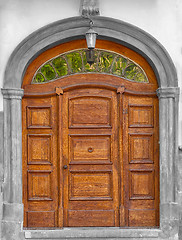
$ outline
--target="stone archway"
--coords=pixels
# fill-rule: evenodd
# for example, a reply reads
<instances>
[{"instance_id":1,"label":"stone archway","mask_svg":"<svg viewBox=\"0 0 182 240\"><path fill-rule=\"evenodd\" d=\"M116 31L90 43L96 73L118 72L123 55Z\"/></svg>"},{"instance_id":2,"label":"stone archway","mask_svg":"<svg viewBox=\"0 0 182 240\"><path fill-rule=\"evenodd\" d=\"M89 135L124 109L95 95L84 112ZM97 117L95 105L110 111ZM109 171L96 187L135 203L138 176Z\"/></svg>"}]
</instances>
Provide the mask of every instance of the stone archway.
<instances>
[{"instance_id":1,"label":"stone archway","mask_svg":"<svg viewBox=\"0 0 182 240\"><path fill-rule=\"evenodd\" d=\"M159 239L166 238L174 239L178 231L178 207L177 200L178 194L177 177L177 156L178 144L177 140L178 112L178 100L179 90L175 68L169 56L164 48L155 39L145 32L131 25L121 21L105 17L94 17L94 26L99 35L99 39L105 39L120 43L143 55L152 67L157 77L159 88L157 92L159 99L160 144L160 229L148 230L150 229L136 230L119 230L107 233L112 237L116 236L120 238L128 236L133 239L142 234L144 239L152 236ZM4 99L4 170L3 197L3 214L2 225L3 239L17 239L34 238L44 239L45 234L39 232L22 231L23 213L22 195L21 160L22 151L21 142L21 101L23 94L21 86L25 70L31 61L39 54L47 49L67 41L75 39L83 39L89 25L88 20L81 17L75 17L56 22L38 30L29 36L22 42L18 46L12 54L7 65L4 79L4 83L2 91ZM74 233L62 230L58 233L47 230L47 235L50 240L55 234L59 238L70 237ZM91 237L96 237L100 235L99 231L86 232ZM80 230L74 234L80 236L83 232Z\"/></svg>"}]
</instances>

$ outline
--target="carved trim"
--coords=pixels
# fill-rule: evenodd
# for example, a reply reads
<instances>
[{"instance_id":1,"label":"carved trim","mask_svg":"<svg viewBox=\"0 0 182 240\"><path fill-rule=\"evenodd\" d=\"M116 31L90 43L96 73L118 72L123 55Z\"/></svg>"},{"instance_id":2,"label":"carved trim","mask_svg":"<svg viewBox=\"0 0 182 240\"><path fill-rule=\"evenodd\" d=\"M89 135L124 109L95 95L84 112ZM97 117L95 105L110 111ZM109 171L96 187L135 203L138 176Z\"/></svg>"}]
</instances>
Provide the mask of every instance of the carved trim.
<instances>
[{"instance_id":1,"label":"carved trim","mask_svg":"<svg viewBox=\"0 0 182 240\"><path fill-rule=\"evenodd\" d=\"M34 56L37 51L40 55L48 46L54 46L58 44L72 39L78 38L85 35L86 29L88 29L88 19L84 19L82 16L76 17L60 20L48 25L34 32L20 43L11 55L7 64L4 79L3 88L10 88L14 87L21 88L22 84L22 76L27 66L35 56ZM131 47L131 45L133 50L142 55L148 56L149 62L153 62L158 78L158 83L159 87L165 87L169 86L174 87L178 87L177 75L175 67L171 59L162 45L146 32L128 23L118 20L101 16L93 16L94 25L100 37L106 39Z\"/></svg>"},{"instance_id":2,"label":"carved trim","mask_svg":"<svg viewBox=\"0 0 182 240\"><path fill-rule=\"evenodd\" d=\"M63 95L63 89L59 87L56 87L56 93L59 97L60 94Z\"/></svg>"},{"instance_id":3,"label":"carved trim","mask_svg":"<svg viewBox=\"0 0 182 240\"><path fill-rule=\"evenodd\" d=\"M85 16L91 16L100 15L99 6L99 0L81 0L80 5L80 15Z\"/></svg>"},{"instance_id":4,"label":"carved trim","mask_svg":"<svg viewBox=\"0 0 182 240\"><path fill-rule=\"evenodd\" d=\"M121 94L124 93L125 89L125 87L124 86L120 86L119 88L118 86L117 93Z\"/></svg>"},{"instance_id":5,"label":"carved trim","mask_svg":"<svg viewBox=\"0 0 182 240\"><path fill-rule=\"evenodd\" d=\"M24 94L24 90L22 89L15 88L11 89L8 89L2 88L1 91L3 95L3 98L6 99L17 99L21 100Z\"/></svg>"},{"instance_id":6,"label":"carved trim","mask_svg":"<svg viewBox=\"0 0 182 240\"><path fill-rule=\"evenodd\" d=\"M156 92L157 92L157 95L159 99L162 98L175 98L179 96L180 92L180 88L178 87L170 87L166 88L158 88Z\"/></svg>"}]
</instances>

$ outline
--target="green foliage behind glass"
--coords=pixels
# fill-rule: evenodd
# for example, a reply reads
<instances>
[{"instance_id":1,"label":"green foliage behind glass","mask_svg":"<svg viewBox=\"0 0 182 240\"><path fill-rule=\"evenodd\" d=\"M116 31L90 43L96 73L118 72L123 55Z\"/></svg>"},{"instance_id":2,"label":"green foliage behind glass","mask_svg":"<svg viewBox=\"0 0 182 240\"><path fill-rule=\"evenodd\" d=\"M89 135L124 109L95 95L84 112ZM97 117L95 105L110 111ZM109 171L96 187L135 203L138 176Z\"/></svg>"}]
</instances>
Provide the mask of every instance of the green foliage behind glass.
<instances>
[{"instance_id":1,"label":"green foliage behind glass","mask_svg":"<svg viewBox=\"0 0 182 240\"><path fill-rule=\"evenodd\" d=\"M86 54L87 49L79 49L81 50L76 50L66 53L62 54L51 60L47 62L37 70L37 72L34 77L32 83L43 83L51 80L55 80L61 77L79 73L86 73L90 72L95 73L105 73L115 75L126 79L131 81L140 82L149 82L142 68L135 63L131 60L119 54L112 52L99 49L95 49L94 54L95 54L94 59L94 63L90 65L87 61Z\"/></svg>"},{"instance_id":2,"label":"green foliage behind glass","mask_svg":"<svg viewBox=\"0 0 182 240\"><path fill-rule=\"evenodd\" d=\"M108 52L100 52L99 60L98 65L99 72L103 72L108 73L110 72L111 65L113 61L114 55L112 53Z\"/></svg>"},{"instance_id":3,"label":"green foliage behind glass","mask_svg":"<svg viewBox=\"0 0 182 240\"><path fill-rule=\"evenodd\" d=\"M117 57L117 58L114 63L113 65L112 72L114 74L120 76L125 76L123 75L124 73L124 69L126 68L128 60L122 57Z\"/></svg>"},{"instance_id":4,"label":"green foliage behind glass","mask_svg":"<svg viewBox=\"0 0 182 240\"><path fill-rule=\"evenodd\" d=\"M33 78L33 83L38 83L45 82L45 79L41 73L37 73L34 79Z\"/></svg>"},{"instance_id":5,"label":"green foliage behind glass","mask_svg":"<svg viewBox=\"0 0 182 240\"><path fill-rule=\"evenodd\" d=\"M45 77L48 81L51 80L55 79L56 75L56 74L53 68L50 64L46 64L41 68L41 72Z\"/></svg>"},{"instance_id":6,"label":"green foliage behind glass","mask_svg":"<svg viewBox=\"0 0 182 240\"><path fill-rule=\"evenodd\" d=\"M52 61L53 65L55 68L58 75L59 76L64 76L68 74L68 67L66 62L65 59L64 59L60 57L57 58Z\"/></svg>"},{"instance_id":7,"label":"green foliage behind glass","mask_svg":"<svg viewBox=\"0 0 182 240\"><path fill-rule=\"evenodd\" d=\"M72 74L73 73L77 73L82 71L82 60L81 56L79 52L72 52L74 53L70 53L66 55L66 58L68 59L68 63L70 66Z\"/></svg>"}]
</instances>

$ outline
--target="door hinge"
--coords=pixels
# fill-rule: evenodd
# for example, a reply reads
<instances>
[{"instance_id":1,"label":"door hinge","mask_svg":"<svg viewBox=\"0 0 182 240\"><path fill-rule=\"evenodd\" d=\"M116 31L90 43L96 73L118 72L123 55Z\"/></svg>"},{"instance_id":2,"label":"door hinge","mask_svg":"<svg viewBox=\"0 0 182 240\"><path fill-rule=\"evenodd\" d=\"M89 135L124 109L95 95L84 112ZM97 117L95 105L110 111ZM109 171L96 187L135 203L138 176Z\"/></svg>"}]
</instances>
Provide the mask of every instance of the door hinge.
<instances>
[{"instance_id":1,"label":"door hinge","mask_svg":"<svg viewBox=\"0 0 182 240\"><path fill-rule=\"evenodd\" d=\"M56 94L58 95L62 94L60 95L63 95L63 89L59 87L56 87Z\"/></svg>"}]
</instances>

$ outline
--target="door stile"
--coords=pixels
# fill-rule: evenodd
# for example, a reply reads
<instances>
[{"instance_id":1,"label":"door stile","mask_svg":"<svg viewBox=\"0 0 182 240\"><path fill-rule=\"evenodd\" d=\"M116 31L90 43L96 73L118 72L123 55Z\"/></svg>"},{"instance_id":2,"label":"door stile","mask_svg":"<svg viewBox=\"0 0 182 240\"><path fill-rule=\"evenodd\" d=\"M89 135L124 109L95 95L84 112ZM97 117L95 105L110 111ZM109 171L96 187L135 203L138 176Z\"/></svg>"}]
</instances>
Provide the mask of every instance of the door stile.
<instances>
[{"instance_id":1,"label":"door stile","mask_svg":"<svg viewBox=\"0 0 182 240\"><path fill-rule=\"evenodd\" d=\"M68 162L69 150L69 139L68 120L68 97L67 99L68 92L66 92L62 97L62 165L60 170L62 173L63 180L62 182L63 200L63 226L66 227L68 222L68 195L69 181L68 176L69 166ZM64 168L64 166L67 166L68 169Z\"/></svg>"},{"instance_id":2,"label":"door stile","mask_svg":"<svg viewBox=\"0 0 182 240\"><path fill-rule=\"evenodd\" d=\"M119 103L118 105L117 97L115 92L113 92L112 95L115 100L113 102L113 110L114 110L113 114L114 118L111 120L115 121L113 123L113 127L112 132L113 130L112 139L113 137L112 144L114 144L115 145L111 147L113 152L113 164L114 162L113 171L113 185L114 187L113 196L115 200L114 202L115 216L115 227L119 227L120 218L119 206L120 198L119 194L120 190L120 184L119 186L120 178L120 174L118 170L119 168L118 143L119 138L118 131L118 122L119 114L118 109Z\"/></svg>"},{"instance_id":3,"label":"door stile","mask_svg":"<svg viewBox=\"0 0 182 240\"><path fill-rule=\"evenodd\" d=\"M121 105L122 111L122 129L123 133L122 137L123 145L122 144L123 149L121 150L123 150L122 155L123 153L122 163L123 175L122 173L123 187L123 196L122 194L123 200L123 210L124 218L123 220L124 226L128 226L129 224L129 219L128 208L129 208L127 199L129 198L129 193L127 183L129 182L128 173L127 175L128 169L125 168L128 168L128 137L127 133L128 125L128 96L126 95L122 95L122 107Z\"/></svg>"},{"instance_id":4,"label":"door stile","mask_svg":"<svg viewBox=\"0 0 182 240\"><path fill-rule=\"evenodd\" d=\"M119 188L119 215L120 221L119 225L120 227L124 227L125 225L125 216L124 197L124 182L123 175L124 171L123 164L123 95L126 87L122 86L117 89L118 97L118 151L119 149L118 154L119 159L118 164L119 164L118 168L119 170L118 169L119 184L118 182Z\"/></svg>"},{"instance_id":5,"label":"door stile","mask_svg":"<svg viewBox=\"0 0 182 240\"><path fill-rule=\"evenodd\" d=\"M62 172L63 166L63 153L62 148L63 150L62 141L62 115L63 117L62 110L63 92L61 88L56 88L57 97L58 101L58 180L59 178L58 185L59 198L58 202L59 206L58 207L58 226L59 228L63 228L63 183L63 170Z\"/></svg>"},{"instance_id":6,"label":"door stile","mask_svg":"<svg viewBox=\"0 0 182 240\"><path fill-rule=\"evenodd\" d=\"M159 138L159 104L157 96L153 101L154 101L154 126L155 126L154 130L154 134L156 141L155 139L154 148L154 153L155 157L154 161L155 163L154 165L156 173L155 176L155 194L157 201L155 201L155 207L157 211L156 212L156 224L158 227L160 223L159 220L159 210L160 212L159 205L160 194L159 185L160 174L159 167L159 143L160 145Z\"/></svg>"}]
</instances>

